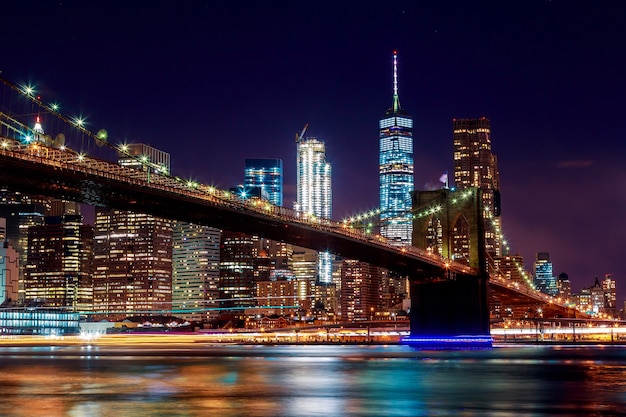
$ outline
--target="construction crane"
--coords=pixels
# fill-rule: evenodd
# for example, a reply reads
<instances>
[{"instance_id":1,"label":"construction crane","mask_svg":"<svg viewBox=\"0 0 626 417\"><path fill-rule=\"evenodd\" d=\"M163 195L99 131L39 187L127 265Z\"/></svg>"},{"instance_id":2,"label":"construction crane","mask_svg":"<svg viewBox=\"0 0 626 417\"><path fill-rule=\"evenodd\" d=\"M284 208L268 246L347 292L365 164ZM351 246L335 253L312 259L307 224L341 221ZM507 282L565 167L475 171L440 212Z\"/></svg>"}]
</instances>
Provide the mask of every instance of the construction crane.
<instances>
[{"instance_id":1,"label":"construction crane","mask_svg":"<svg viewBox=\"0 0 626 417\"><path fill-rule=\"evenodd\" d=\"M308 122L303 128L299 135L297 132L296 135L296 140L295 138L296 143L298 143L303 139L307 129L309 125Z\"/></svg>"}]
</instances>

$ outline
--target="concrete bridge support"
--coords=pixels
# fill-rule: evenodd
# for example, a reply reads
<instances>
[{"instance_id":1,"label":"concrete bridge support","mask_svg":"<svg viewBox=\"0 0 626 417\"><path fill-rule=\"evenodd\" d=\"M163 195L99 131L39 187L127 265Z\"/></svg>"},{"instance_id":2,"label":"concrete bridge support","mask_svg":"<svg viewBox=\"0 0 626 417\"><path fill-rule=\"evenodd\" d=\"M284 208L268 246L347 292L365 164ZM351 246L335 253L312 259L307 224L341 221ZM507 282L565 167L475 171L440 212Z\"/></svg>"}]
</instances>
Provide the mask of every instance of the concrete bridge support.
<instances>
[{"instance_id":1,"label":"concrete bridge support","mask_svg":"<svg viewBox=\"0 0 626 417\"><path fill-rule=\"evenodd\" d=\"M477 345L490 346L489 308L487 294L487 286L488 280L485 275L458 276L453 280L413 281L411 285L411 302L410 321L411 339L421 340L421 345L431 344L431 347L473 347Z\"/></svg>"}]
</instances>

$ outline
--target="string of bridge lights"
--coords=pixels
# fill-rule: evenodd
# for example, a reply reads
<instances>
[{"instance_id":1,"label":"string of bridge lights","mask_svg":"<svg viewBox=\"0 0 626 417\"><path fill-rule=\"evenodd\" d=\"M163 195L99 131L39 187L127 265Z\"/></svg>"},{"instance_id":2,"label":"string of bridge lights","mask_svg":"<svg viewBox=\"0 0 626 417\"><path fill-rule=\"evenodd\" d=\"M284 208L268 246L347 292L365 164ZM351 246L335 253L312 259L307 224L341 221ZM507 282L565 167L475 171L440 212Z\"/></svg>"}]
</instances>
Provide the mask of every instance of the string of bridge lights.
<instances>
[{"instance_id":1,"label":"string of bridge lights","mask_svg":"<svg viewBox=\"0 0 626 417\"><path fill-rule=\"evenodd\" d=\"M490 207L485 207L486 217L491 223L493 227L493 231L496 235L496 238L500 240L504 253L509 255L510 251L509 244ZM380 207L348 217L343 219L342 223L348 227L356 227L359 222L369 220L381 214ZM432 204L415 210L412 216L413 219L426 217L434 215L443 211L445 207L441 204ZM536 287L531 276L515 258L510 258L513 264L524 281L532 290L537 291ZM467 189L459 191L453 188L449 189L453 192L458 192L458 196L453 196L449 201L450 204L455 205L465 201L473 195L473 189ZM373 222L368 222L365 226L365 232L370 234L373 227ZM392 223L396 221L392 219Z\"/></svg>"},{"instance_id":2,"label":"string of bridge lights","mask_svg":"<svg viewBox=\"0 0 626 417\"><path fill-rule=\"evenodd\" d=\"M37 93L36 89L33 85L15 84L1 77L0 82L17 92L59 119L70 126L76 129L88 137L94 140L97 146L106 146L114 151L122 154L137 161L142 165L150 168L159 174L171 176L166 166L150 162L148 155L135 155L131 154L128 144L124 143L117 145L112 144L108 141L109 137L108 133L106 129L101 129L95 134L87 128L87 121L85 117L81 115L68 117L61 113L61 105L57 102L45 103ZM12 122L19 124L22 129L29 131L33 135L22 132L24 142L29 144L36 139L37 130L27 126L12 119ZM86 157L86 153L73 151L64 145L64 137L61 133L63 137L56 145L60 150L68 150L76 153L79 161ZM181 180L190 188L197 188L200 184L194 180Z\"/></svg>"}]
</instances>

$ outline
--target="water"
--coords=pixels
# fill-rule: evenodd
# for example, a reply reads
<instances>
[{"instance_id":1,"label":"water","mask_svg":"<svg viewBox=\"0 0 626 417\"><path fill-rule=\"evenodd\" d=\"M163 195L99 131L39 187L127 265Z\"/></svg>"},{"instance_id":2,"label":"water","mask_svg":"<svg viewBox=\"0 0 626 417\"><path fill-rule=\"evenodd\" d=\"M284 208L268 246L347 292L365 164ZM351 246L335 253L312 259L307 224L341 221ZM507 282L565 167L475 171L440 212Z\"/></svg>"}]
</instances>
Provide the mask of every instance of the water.
<instances>
[{"instance_id":1,"label":"water","mask_svg":"<svg viewBox=\"0 0 626 417\"><path fill-rule=\"evenodd\" d=\"M0 348L0 416L112 416L499 416L626 416L626 348L593 346L577 347L517 346L478 351L417 351L405 346L250 346L189 344L170 349L155 346Z\"/></svg>"}]
</instances>

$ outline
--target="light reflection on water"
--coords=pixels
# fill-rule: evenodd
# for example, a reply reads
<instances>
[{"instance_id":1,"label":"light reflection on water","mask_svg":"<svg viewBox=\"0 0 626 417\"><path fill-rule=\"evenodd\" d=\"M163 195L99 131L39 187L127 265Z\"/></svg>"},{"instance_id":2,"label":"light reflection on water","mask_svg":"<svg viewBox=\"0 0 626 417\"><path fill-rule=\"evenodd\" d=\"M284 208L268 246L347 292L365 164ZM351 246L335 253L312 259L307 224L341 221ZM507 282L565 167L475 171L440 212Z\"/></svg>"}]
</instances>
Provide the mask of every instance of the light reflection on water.
<instances>
[{"instance_id":1,"label":"light reflection on water","mask_svg":"<svg viewBox=\"0 0 626 417\"><path fill-rule=\"evenodd\" d=\"M170 349L155 346L82 348L76 347L0 349L0 416L112 416L434 416L607 416L626 415L626 347L510 347L481 351L418 351L402 346L216 346L191 344Z\"/></svg>"}]
</instances>

